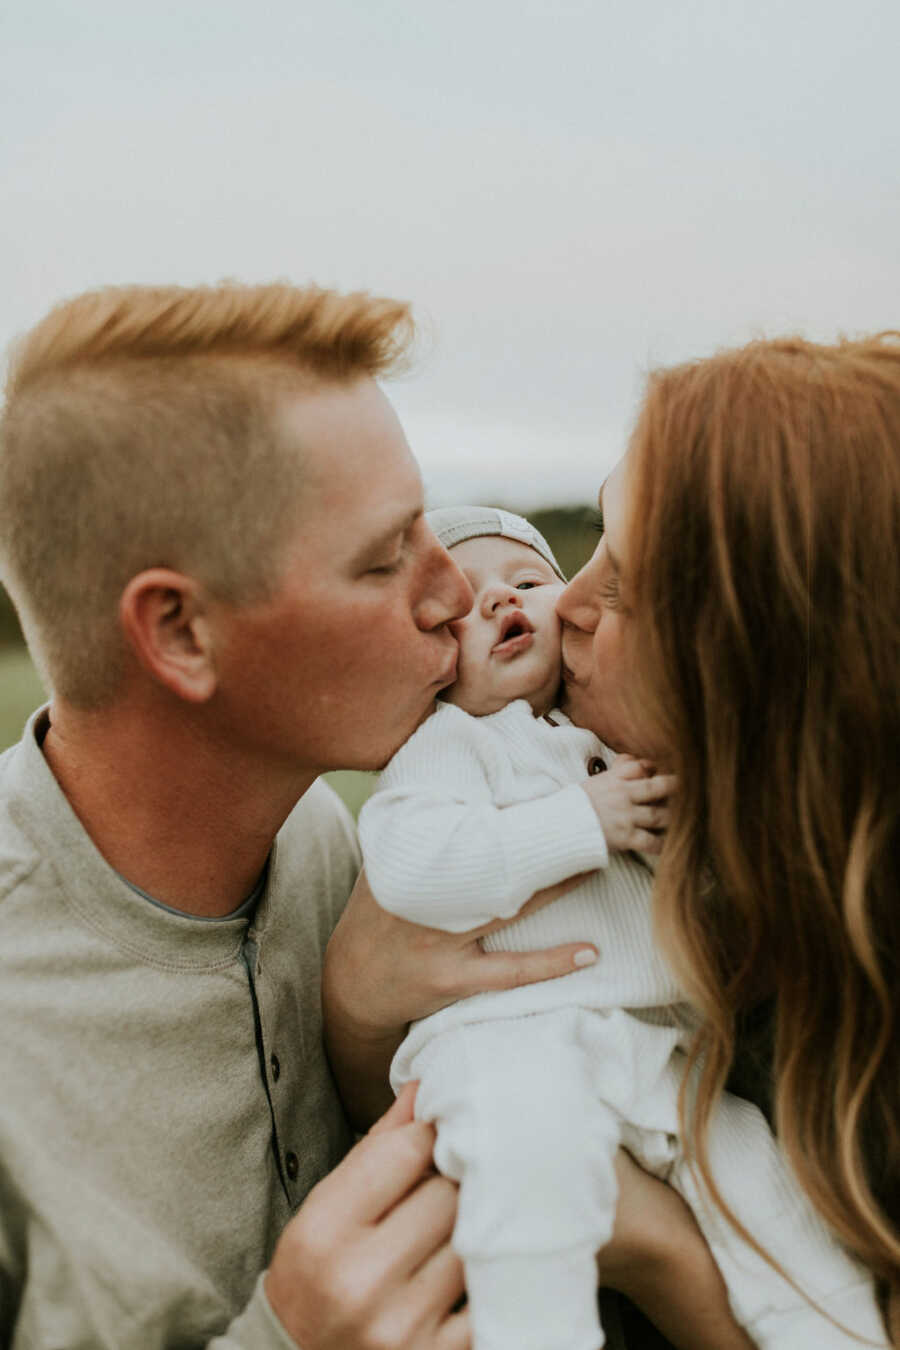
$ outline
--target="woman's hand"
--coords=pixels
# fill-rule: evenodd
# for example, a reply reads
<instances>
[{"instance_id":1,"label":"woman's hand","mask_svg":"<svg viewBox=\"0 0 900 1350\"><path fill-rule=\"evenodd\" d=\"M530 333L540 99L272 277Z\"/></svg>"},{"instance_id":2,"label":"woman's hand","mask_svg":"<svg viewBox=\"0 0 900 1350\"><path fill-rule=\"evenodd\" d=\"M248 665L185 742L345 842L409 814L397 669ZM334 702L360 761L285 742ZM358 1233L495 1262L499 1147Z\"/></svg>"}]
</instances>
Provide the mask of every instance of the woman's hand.
<instances>
[{"instance_id":1,"label":"woman's hand","mask_svg":"<svg viewBox=\"0 0 900 1350\"><path fill-rule=\"evenodd\" d=\"M724 1281L688 1205L672 1188L643 1170L624 1149L619 1149L616 1160L619 1194L613 1236L598 1256L599 1283L624 1293L679 1350L754 1350L754 1343L732 1317Z\"/></svg>"},{"instance_id":2,"label":"woman's hand","mask_svg":"<svg viewBox=\"0 0 900 1350\"><path fill-rule=\"evenodd\" d=\"M505 989L566 974L596 959L596 950L590 943L572 943L539 951L485 953L478 940L515 920L496 921L466 933L450 934L396 918L379 907L362 873L329 942L323 969L322 990L326 1045L345 1106L353 1122L361 1129L389 1105L392 1097L387 1079L388 1066L410 1023L464 997L491 990ZM584 879L579 875L538 893L517 913L516 919L554 900Z\"/></svg>"}]
</instances>

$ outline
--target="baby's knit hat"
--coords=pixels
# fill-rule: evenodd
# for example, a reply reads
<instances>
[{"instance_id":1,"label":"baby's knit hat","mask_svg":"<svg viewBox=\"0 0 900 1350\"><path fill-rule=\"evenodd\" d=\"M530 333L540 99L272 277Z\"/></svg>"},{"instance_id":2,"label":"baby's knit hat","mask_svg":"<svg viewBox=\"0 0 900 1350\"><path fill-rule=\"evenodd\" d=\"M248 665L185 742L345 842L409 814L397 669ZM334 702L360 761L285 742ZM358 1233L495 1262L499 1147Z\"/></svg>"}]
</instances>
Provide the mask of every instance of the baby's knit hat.
<instances>
[{"instance_id":1,"label":"baby's knit hat","mask_svg":"<svg viewBox=\"0 0 900 1350\"><path fill-rule=\"evenodd\" d=\"M470 538L481 536L502 536L527 545L539 553L564 582L566 579L549 545L541 533L525 518L499 508L476 506L460 506L434 509L425 513L428 523L440 542L448 549Z\"/></svg>"}]
</instances>

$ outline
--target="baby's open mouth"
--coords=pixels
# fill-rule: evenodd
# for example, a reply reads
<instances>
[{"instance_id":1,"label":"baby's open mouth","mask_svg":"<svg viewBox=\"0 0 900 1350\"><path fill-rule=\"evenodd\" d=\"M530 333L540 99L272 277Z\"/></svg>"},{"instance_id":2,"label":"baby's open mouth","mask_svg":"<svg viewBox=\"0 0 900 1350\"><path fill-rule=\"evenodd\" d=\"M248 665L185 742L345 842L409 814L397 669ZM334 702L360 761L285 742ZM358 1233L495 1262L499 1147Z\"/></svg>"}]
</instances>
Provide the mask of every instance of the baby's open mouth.
<instances>
[{"instance_id":1,"label":"baby's open mouth","mask_svg":"<svg viewBox=\"0 0 900 1350\"><path fill-rule=\"evenodd\" d=\"M501 625L499 638L493 649L494 653L511 654L530 645L534 631L534 627L528 619L521 613L511 613L504 617Z\"/></svg>"}]
</instances>

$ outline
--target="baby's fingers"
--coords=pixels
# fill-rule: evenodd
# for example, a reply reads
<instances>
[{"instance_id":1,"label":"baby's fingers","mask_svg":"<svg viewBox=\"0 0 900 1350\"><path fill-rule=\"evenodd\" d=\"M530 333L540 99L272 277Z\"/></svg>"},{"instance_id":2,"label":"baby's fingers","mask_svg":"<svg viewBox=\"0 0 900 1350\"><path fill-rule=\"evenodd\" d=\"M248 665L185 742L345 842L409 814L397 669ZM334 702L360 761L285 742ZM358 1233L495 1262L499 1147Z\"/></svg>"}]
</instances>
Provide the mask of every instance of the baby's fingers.
<instances>
[{"instance_id":1,"label":"baby's fingers","mask_svg":"<svg viewBox=\"0 0 900 1350\"><path fill-rule=\"evenodd\" d=\"M636 852L654 855L661 854L664 836L641 829L635 829L630 846Z\"/></svg>"},{"instance_id":2,"label":"baby's fingers","mask_svg":"<svg viewBox=\"0 0 900 1350\"><path fill-rule=\"evenodd\" d=\"M660 801L669 797L676 792L678 784L677 776L672 775L656 775L649 778L639 778L629 784L628 790L631 801L637 804Z\"/></svg>"},{"instance_id":3,"label":"baby's fingers","mask_svg":"<svg viewBox=\"0 0 900 1350\"><path fill-rule=\"evenodd\" d=\"M633 809L632 820L635 827L644 830L660 831L667 829L669 822L669 810L667 806L655 805L639 805Z\"/></svg>"},{"instance_id":4,"label":"baby's fingers","mask_svg":"<svg viewBox=\"0 0 900 1350\"><path fill-rule=\"evenodd\" d=\"M626 753L619 753L613 759L610 766L616 777L628 780L638 779L646 776L646 770L641 761Z\"/></svg>"}]
</instances>

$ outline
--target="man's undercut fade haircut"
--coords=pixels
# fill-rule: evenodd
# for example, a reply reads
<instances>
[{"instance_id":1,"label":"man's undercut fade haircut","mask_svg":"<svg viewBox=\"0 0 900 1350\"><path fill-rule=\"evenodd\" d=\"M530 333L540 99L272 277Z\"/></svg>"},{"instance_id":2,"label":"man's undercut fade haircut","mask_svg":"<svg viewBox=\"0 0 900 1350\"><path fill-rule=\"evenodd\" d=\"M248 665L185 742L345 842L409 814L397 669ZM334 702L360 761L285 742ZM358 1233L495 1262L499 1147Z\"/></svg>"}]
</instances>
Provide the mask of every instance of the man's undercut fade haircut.
<instances>
[{"instance_id":1,"label":"man's undercut fade haircut","mask_svg":"<svg viewBox=\"0 0 900 1350\"><path fill-rule=\"evenodd\" d=\"M344 295L312 286L225 284L213 287L114 287L84 294L56 307L12 350L0 433L0 574L16 605L32 653L48 688L77 707L100 707L113 696L121 681L125 653L117 606L129 579L149 567L166 567L193 576L222 601L241 604L266 597L276 583L285 548L293 535L303 479L303 458L279 430L278 408L291 395L398 369L412 344L413 324L408 304L361 293Z\"/></svg>"}]
</instances>

